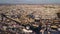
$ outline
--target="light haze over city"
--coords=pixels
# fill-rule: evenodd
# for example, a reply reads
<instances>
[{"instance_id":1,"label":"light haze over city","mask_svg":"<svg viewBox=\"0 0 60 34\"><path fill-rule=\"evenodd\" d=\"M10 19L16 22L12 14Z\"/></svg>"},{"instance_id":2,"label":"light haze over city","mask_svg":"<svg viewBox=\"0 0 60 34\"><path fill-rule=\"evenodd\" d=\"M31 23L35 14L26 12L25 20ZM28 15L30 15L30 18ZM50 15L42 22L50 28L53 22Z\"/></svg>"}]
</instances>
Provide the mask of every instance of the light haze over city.
<instances>
[{"instance_id":1,"label":"light haze over city","mask_svg":"<svg viewBox=\"0 0 60 34\"><path fill-rule=\"evenodd\" d=\"M0 0L0 4L60 4L60 0Z\"/></svg>"}]
</instances>

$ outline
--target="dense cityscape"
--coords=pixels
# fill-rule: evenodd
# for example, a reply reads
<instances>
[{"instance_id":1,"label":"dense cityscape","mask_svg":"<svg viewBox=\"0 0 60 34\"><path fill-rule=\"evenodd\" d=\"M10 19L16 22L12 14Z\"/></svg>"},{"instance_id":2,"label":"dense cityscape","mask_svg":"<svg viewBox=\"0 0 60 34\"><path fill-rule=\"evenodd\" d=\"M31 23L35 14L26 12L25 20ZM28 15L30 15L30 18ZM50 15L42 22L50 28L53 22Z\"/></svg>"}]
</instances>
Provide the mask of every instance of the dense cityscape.
<instances>
[{"instance_id":1,"label":"dense cityscape","mask_svg":"<svg viewBox=\"0 0 60 34\"><path fill-rule=\"evenodd\" d=\"M60 34L60 5L1 5L0 8L0 34Z\"/></svg>"}]
</instances>

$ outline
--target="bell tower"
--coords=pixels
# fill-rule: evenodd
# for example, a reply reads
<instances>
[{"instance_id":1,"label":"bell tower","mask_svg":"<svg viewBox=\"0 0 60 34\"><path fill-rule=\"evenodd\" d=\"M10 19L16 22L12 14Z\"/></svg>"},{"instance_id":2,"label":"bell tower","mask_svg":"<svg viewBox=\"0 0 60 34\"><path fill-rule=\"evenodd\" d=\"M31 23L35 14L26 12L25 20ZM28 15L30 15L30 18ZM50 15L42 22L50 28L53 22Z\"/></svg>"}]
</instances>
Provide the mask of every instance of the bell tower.
<instances>
[{"instance_id":1,"label":"bell tower","mask_svg":"<svg viewBox=\"0 0 60 34\"><path fill-rule=\"evenodd\" d=\"M60 13L57 13L58 18L60 18Z\"/></svg>"}]
</instances>

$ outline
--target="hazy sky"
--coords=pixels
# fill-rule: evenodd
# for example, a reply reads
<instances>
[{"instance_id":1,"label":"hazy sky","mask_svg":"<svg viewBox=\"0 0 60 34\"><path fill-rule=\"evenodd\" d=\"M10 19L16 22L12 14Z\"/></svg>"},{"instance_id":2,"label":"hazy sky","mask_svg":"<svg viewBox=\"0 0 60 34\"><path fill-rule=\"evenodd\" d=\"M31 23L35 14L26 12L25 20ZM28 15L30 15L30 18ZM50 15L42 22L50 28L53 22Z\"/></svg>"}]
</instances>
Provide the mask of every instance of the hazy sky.
<instances>
[{"instance_id":1,"label":"hazy sky","mask_svg":"<svg viewBox=\"0 0 60 34\"><path fill-rule=\"evenodd\" d=\"M6 4L4 3L11 4L15 4L19 3L24 4L60 4L60 0L0 0L0 4L3 4L1 3Z\"/></svg>"}]
</instances>

